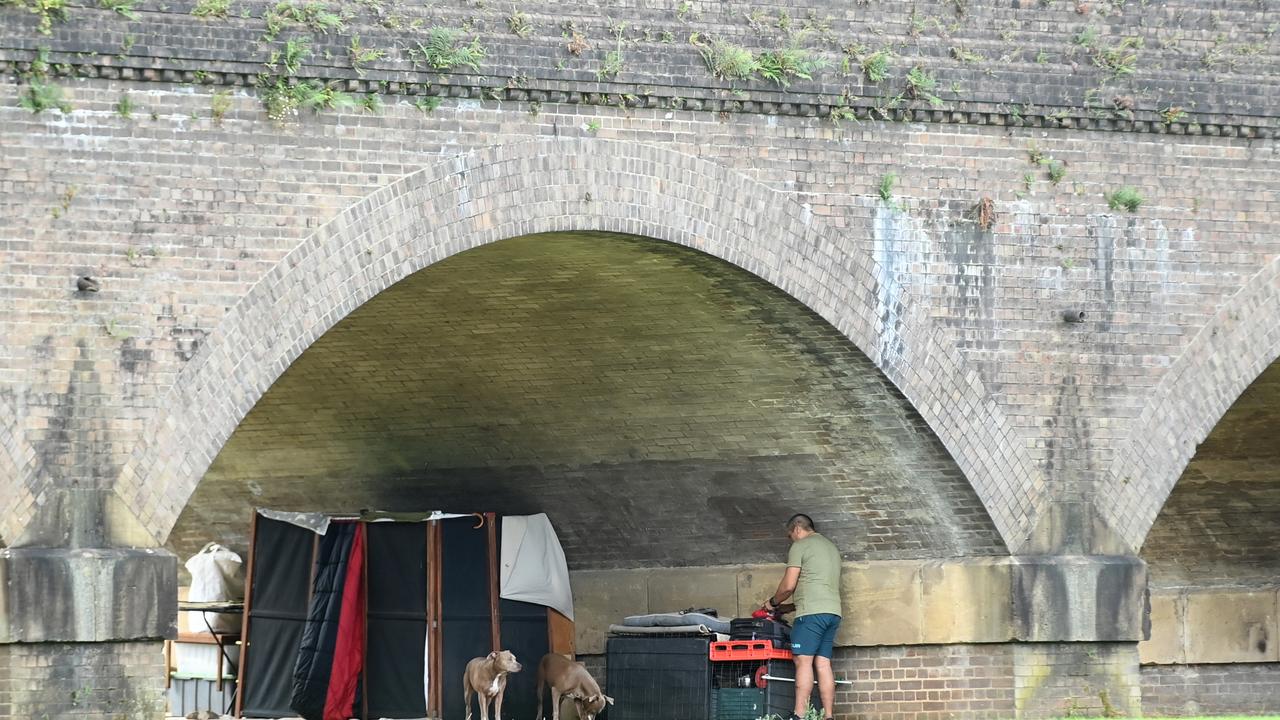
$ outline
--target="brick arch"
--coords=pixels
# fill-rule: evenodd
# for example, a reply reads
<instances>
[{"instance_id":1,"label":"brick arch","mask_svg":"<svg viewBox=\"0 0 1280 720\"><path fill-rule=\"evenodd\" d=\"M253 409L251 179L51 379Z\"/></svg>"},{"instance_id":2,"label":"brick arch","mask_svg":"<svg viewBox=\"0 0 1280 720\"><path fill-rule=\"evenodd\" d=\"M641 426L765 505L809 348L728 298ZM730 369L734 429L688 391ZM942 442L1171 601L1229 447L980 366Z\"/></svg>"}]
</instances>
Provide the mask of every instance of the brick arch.
<instances>
[{"instance_id":1,"label":"brick arch","mask_svg":"<svg viewBox=\"0 0 1280 720\"><path fill-rule=\"evenodd\" d=\"M1253 380L1280 356L1280 257L1275 258L1242 286L1201 329L1159 383L1115 458L1097 500L1101 513L1135 550L1140 547L1174 486L1203 441Z\"/></svg>"},{"instance_id":2,"label":"brick arch","mask_svg":"<svg viewBox=\"0 0 1280 720\"><path fill-rule=\"evenodd\" d=\"M891 275L788 196L709 161L649 145L591 139L533 141L486 148L451 158L405 177L349 206L294 249L233 307L180 374L118 479L117 492L158 542L163 542L199 480L243 417L297 356L338 321L388 286L448 256L506 238L544 232L594 230L645 236L698 249L761 277L812 309L846 336L897 385L939 437L975 489L1008 547L1017 548L1033 524L1043 485L1014 428L952 345L943 340L924 306L905 292Z\"/></svg>"}]
</instances>

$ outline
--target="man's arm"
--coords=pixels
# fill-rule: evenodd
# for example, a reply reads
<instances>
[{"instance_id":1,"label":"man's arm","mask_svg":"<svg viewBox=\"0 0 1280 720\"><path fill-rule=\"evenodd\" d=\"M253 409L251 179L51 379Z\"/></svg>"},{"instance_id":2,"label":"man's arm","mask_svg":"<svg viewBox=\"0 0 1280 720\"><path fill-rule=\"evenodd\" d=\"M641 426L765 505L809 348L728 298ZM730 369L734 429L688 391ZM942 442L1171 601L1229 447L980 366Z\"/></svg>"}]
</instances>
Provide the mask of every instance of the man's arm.
<instances>
[{"instance_id":1,"label":"man's arm","mask_svg":"<svg viewBox=\"0 0 1280 720\"><path fill-rule=\"evenodd\" d=\"M773 595L766 601L765 608L771 610L789 599L794 592L798 583L801 567L788 566L782 579Z\"/></svg>"}]
</instances>

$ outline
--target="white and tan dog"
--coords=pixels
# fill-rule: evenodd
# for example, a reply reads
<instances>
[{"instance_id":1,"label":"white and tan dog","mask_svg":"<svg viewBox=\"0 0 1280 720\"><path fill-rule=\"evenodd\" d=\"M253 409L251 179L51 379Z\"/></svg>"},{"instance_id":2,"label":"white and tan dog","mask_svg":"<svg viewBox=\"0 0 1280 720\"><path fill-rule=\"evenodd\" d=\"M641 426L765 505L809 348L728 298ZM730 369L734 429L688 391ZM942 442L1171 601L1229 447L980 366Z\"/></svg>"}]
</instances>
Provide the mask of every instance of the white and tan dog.
<instances>
[{"instance_id":1,"label":"white and tan dog","mask_svg":"<svg viewBox=\"0 0 1280 720\"><path fill-rule=\"evenodd\" d=\"M550 687L551 695L553 720L560 720L560 705L562 696L573 699L580 720L594 720L607 704L612 705L615 701L601 692L598 684L582 664L570 660L558 654L550 653L542 658L539 664L536 689L539 698L535 720L543 720L542 706L544 684Z\"/></svg>"},{"instance_id":2,"label":"white and tan dog","mask_svg":"<svg viewBox=\"0 0 1280 720\"><path fill-rule=\"evenodd\" d=\"M491 701L494 705L494 720L501 720L501 712L508 674L522 670L522 666L510 651L503 650L491 652L487 656L475 658L468 662L464 674L464 700L466 708L466 720L471 720L471 697L474 692L479 703L481 720L489 720L488 706Z\"/></svg>"}]
</instances>

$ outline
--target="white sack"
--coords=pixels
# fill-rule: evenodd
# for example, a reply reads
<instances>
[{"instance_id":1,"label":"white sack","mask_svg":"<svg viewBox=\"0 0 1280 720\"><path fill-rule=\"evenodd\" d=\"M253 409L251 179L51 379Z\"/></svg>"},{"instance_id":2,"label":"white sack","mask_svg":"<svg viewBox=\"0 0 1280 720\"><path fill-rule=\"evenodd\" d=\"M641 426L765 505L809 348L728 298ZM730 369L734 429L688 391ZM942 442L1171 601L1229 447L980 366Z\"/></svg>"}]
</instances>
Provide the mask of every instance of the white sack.
<instances>
[{"instance_id":1,"label":"white sack","mask_svg":"<svg viewBox=\"0 0 1280 720\"><path fill-rule=\"evenodd\" d=\"M188 559L185 566L191 575L192 581L188 596L189 602L239 601L244 597L244 579L241 572L242 560L238 554L215 543L209 543L200 552ZM209 628L217 632L237 632L241 627L241 616L237 613L209 613L202 613ZM205 632L207 628L200 623L193 623L192 631Z\"/></svg>"}]
</instances>

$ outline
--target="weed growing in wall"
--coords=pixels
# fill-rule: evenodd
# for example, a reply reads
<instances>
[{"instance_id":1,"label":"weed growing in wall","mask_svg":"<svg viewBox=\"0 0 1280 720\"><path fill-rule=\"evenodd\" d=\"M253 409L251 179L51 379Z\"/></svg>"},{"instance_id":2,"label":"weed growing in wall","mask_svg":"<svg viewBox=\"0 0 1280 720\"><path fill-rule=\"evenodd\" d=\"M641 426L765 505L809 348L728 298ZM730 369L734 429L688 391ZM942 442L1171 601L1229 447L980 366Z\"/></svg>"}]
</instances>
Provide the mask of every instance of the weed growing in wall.
<instances>
[{"instance_id":1,"label":"weed growing in wall","mask_svg":"<svg viewBox=\"0 0 1280 720\"><path fill-rule=\"evenodd\" d=\"M1137 189L1131 186L1123 186L1105 195L1109 208L1113 210L1118 210L1123 209L1129 212L1136 212L1144 202L1143 196L1139 193Z\"/></svg>"}]
</instances>

